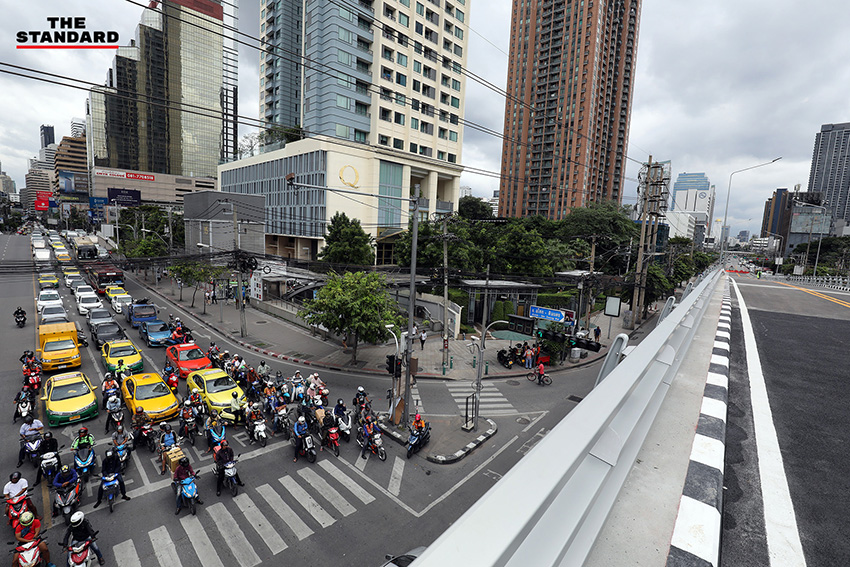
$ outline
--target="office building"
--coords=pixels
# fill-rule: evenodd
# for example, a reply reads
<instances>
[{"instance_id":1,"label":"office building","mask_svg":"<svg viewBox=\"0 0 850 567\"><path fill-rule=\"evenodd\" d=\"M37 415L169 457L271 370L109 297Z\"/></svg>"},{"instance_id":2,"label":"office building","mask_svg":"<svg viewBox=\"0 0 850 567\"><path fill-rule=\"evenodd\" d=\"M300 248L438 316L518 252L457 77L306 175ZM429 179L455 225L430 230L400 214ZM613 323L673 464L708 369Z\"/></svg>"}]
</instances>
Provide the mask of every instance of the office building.
<instances>
[{"instance_id":1,"label":"office building","mask_svg":"<svg viewBox=\"0 0 850 567\"><path fill-rule=\"evenodd\" d=\"M0 190L4 195L5 198L12 194L16 193L16 186L15 182L6 172L2 170L2 166L0 166Z\"/></svg>"},{"instance_id":2,"label":"office building","mask_svg":"<svg viewBox=\"0 0 850 567\"><path fill-rule=\"evenodd\" d=\"M518 217L539 215L552 219L564 218L571 208L604 201L622 202L640 11L641 0L610 0L606 2L564 2L560 0L513 0L502 157L499 216Z\"/></svg>"},{"instance_id":3,"label":"office building","mask_svg":"<svg viewBox=\"0 0 850 567\"><path fill-rule=\"evenodd\" d=\"M71 133L70 137L75 138L83 138L86 134L86 120L81 118L72 118L70 126Z\"/></svg>"},{"instance_id":4,"label":"office building","mask_svg":"<svg viewBox=\"0 0 850 567\"><path fill-rule=\"evenodd\" d=\"M749 241L750 237L750 233L746 230L741 230L738 234L736 238L741 242L745 243L745 242Z\"/></svg>"},{"instance_id":5,"label":"office building","mask_svg":"<svg viewBox=\"0 0 850 567\"><path fill-rule=\"evenodd\" d=\"M214 177L219 163L233 159L236 153L236 86L237 70L234 44L228 26L235 26L236 4L222 0L174 0L163 3L154 0L143 12L135 37L128 46L118 48L104 86L91 89L87 104L87 112L90 168L107 168L188 177Z\"/></svg>"},{"instance_id":6,"label":"office building","mask_svg":"<svg viewBox=\"0 0 850 567\"><path fill-rule=\"evenodd\" d=\"M472 196L472 187L468 186L462 186L459 191L460 191L459 197L461 198L465 197Z\"/></svg>"},{"instance_id":7,"label":"office building","mask_svg":"<svg viewBox=\"0 0 850 567\"><path fill-rule=\"evenodd\" d=\"M86 137L77 138L69 137L63 137L56 149L54 163L54 175L52 179L52 187L55 198L59 201L76 203L76 207L88 209L89 188L90 184L87 163Z\"/></svg>"},{"instance_id":8,"label":"office building","mask_svg":"<svg viewBox=\"0 0 850 567\"><path fill-rule=\"evenodd\" d=\"M54 128L52 125L40 125L40 148L44 148L50 145L55 143L55 139Z\"/></svg>"},{"instance_id":9,"label":"office building","mask_svg":"<svg viewBox=\"0 0 850 567\"><path fill-rule=\"evenodd\" d=\"M820 193L833 218L850 221L850 123L822 125L820 132L816 135L808 187L809 193Z\"/></svg>"},{"instance_id":10,"label":"office building","mask_svg":"<svg viewBox=\"0 0 850 567\"><path fill-rule=\"evenodd\" d=\"M437 168L445 169L444 164L460 164L463 132L460 122L464 113L465 76L463 72L467 59L469 0L395 0L391 2L368 0L341 3L300 0L261 0L261 35L267 47L260 60L260 116L281 131L300 125L306 137L322 135L363 144L432 160ZM279 139L265 139L264 151L281 147ZM322 65L303 65L293 53Z\"/></svg>"}]
</instances>

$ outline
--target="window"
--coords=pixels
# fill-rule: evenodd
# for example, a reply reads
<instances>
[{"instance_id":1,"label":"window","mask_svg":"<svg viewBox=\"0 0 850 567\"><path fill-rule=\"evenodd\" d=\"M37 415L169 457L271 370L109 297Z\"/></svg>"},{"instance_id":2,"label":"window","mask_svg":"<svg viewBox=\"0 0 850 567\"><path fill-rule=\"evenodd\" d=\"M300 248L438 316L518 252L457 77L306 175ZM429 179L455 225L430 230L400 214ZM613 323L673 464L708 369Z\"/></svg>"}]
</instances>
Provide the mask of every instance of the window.
<instances>
[{"instance_id":1,"label":"window","mask_svg":"<svg viewBox=\"0 0 850 567\"><path fill-rule=\"evenodd\" d=\"M338 61L343 64L349 66L351 65L351 54L345 51L337 50L338 57Z\"/></svg>"},{"instance_id":2,"label":"window","mask_svg":"<svg viewBox=\"0 0 850 567\"><path fill-rule=\"evenodd\" d=\"M446 153L443 151L439 151L438 149L437 155L438 159L443 160L445 160Z\"/></svg>"},{"instance_id":3,"label":"window","mask_svg":"<svg viewBox=\"0 0 850 567\"><path fill-rule=\"evenodd\" d=\"M409 17L403 13L399 13L399 23L405 27L409 27Z\"/></svg>"},{"instance_id":4,"label":"window","mask_svg":"<svg viewBox=\"0 0 850 567\"><path fill-rule=\"evenodd\" d=\"M462 47L458 45L454 45L453 50L454 54L458 56L462 56L463 52Z\"/></svg>"},{"instance_id":5,"label":"window","mask_svg":"<svg viewBox=\"0 0 850 567\"><path fill-rule=\"evenodd\" d=\"M405 5L403 6L409 7L410 5L410 0L399 0L400 4Z\"/></svg>"},{"instance_id":6,"label":"window","mask_svg":"<svg viewBox=\"0 0 850 567\"><path fill-rule=\"evenodd\" d=\"M336 99L336 105L341 108L350 109L351 105L351 100L347 97L341 95L337 95Z\"/></svg>"},{"instance_id":7,"label":"window","mask_svg":"<svg viewBox=\"0 0 850 567\"><path fill-rule=\"evenodd\" d=\"M440 102L443 104L448 104L449 102L449 95L446 93L441 93L440 96Z\"/></svg>"},{"instance_id":8,"label":"window","mask_svg":"<svg viewBox=\"0 0 850 567\"><path fill-rule=\"evenodd\" d=\"M447 133L448 133L447 129L441 127L441 128L438 129L438 137L441 139L447 139Z\"/></svg>"},{"instance_id":9,"label":"window","mask_svg":"<svg viewBox=\"0 0 850 567\"><path fill-rule=\"evenodd\" d=\"M406 67L408 64L408 56L401 53L397 53L396 61L399 64Z\"/></svg>"},{"instance_id":10,"label":"window","mask_svg":"<svg viewBox=\"0 0 850 567\"><path fill-rule=\"evenodd\" d=\"M409 46L409 41L408 36L405 35L401 33L397 33L397 40L399 44L405 47Z\"/></svg>"},{"instance_id":11,"label":"window","mask_svg":"<svg viewBox=\"0 0 850 567\"><path fill-rule=\"evenodd\" d=\"M458 133L455 131L449 131L449 140L454 142L458 141Z\"/></svg>"},{"instance_id":12,"label":"window","mask_svg":"<svg viewBox=\"0 0 850 567\"><path fill-rule=\"evenodd\" d=\"M393 54L394 54L393 50L383 46L382 51L382 57L387 60L392 61L393 59Z\"/></svg>"},{"instance_id":13,"label":"window","mask_svg":"<svg viewBox=\"0 0 850 567\"><path fill-rule=\"evenodd\" d=\"M422 66L421 62L414 60L413 64L413 68L414 72L421 73Z\"/></svg>"},{"instance_id":14,"label":"window","mask_svg":"<svg viewBox=\"0 0 850 567\"><path fill-rule=\"evenodd\" d=\"M396 83L402 86L406 86L407 82L407 78L406 75L397 72L396 75Z\"/></svg>"},{"instance_id":15,"label":"window","mask_svg":"<svg viewBox=\"0 0 850 567\"><path fill-rule=\"evenodd\" d=\"M457 97L452 96L451 99L451 106L457 108L459 108L459 98Z\"/></svg>"},{"instance_id":16,"label":"window","mask_svg":"<svg viewBox=\"0 0 850 567\"><path fill-rule=\"evenodd\" d=\"M458 27L455 27L454 32L455 36L460 39L462 40L463 39L463 35L464 33L462 29Z\"/></svg>"},{"instance_id":17,"label":"window","mask_svg":"<svg viewBox=\"0 0 850 567\"><path fill-rule=\"evenodd\" d=\"M346 87L350 88L354 81L352 77L346 74L342 73L338 73L337 81L340 86Z\"/></svg>"},{"instance_id":18,"label":"window","mask_svg":"<svg viewBox=\"0 0 850 567\"><path fill-rule=\"evenodd\" d=\"M446 86L450 86L450 77L446 75L441 75L441 85Z\"/></svg>"},{"instance_id":19,"label":"window","mask_svg":"<svg viewBox=\"0 0 850 567\"><path fill-rule=\"evenodd\" d=\"M451 163L456 163L457 161L456 155L454 154L449 153L447 157L448 157L447 161Z\"/></svg>"},{"instance_id":20,"label":"window","mask_svg":"<svg viewBox=\"0 0 850 567\"><path fill-rule=\"evenodd\" d=\"M455 11L455 16L460 22L464 22L464 14L462 11L458 10Z\"/></svg>"},{"instance_id":21,"label":"window","mask_svg":"<svg viewBox=\"0 0 850 567\"><path fill-rule=\"evenodd\" d=\"M422 93L423 95L433 99L436 97L436 90L434 87L426 86L428 85L423 85L422 89Z\"/></svg>"},{"instance_id":22,"label":"window","mask_svg":"<svg viewBox=\"0 0 850 567\"><path fill-rule=\"evenodd\" d=\"M389 80L391 81L393 77L393 73L392 70L386 67L382 67L381 70L381 77L384 79Z\"/></svg>"},{"instance_id":23,"label":"window","mask_svg":"<svg viewBox=\"0 0 850 567\"><path fill-rule=\"evenodd\" d=\"M452 88L455 90L460 91L461 89L461 83L460 81L456 79L452 79Z\"/></svg>"},{"instance_id":24,"label":"window","mask_svg":"<svg viewBox=\"0 0 850 567\"><path fill-rule=\"evenodd\" d=\"M341 138L348 139L350 136L350 130L349 126L340 124L336 124L336 136Z\"/></svg>"},{"instance_id":25,"label":"window","mask_svg":"<svg viewBox=\"0 0 850 567\"><path fill-rule=\"evenodd\" d=\"M417 153L418 149L418 145L415 143L411 142L409 146L409 151L413 153Z\"/></svg>"},{"instance_id":26,"label":"window","mask_svg":"<svg viewBox=\"0 0 850 567\"><path fill-rule=\"evenodd\" d=\"M425 122L421 123L420 131L425 134L429 135L433 135L433 125L429 123Z\"/></svg>"},{"instance_id":27,"label":"window","mask_svg":"<svg viewBox=\"0 0 850 567\"><path fill-rule=\"evenodd\" d=\"M452 50L452 46L453 46L452 42L447 39L444 39L443 44L443 49L450 51Z\"/></svg>"},{"instance_id":28,"label":"window","mask_svg":"<svg viewBox=\"0 0 850 567\"><path fill-rule=\"evenodd\" d=\"M412 109L417 111L420 110L420 104L419 100L415 99L412 99L411 102L411 107Z\"/></svg>"},{"instance_id":29,"label":"window","mask_svg":"<svg viewBox=\"0 0 850 567\"><path fill-rule=\"evenodd\" d=\"M378 137L378 144L388 146L389 144L389 137L385 135L379 134Z\"/></svg>"},{"instance_id":30,"label":"window","mask_svg":"<svg viewBox=\"0 0 850 567\"><path fill-rule=\"evenodd\" d=\"M421 35L424 33L424 25L420 22L415 22L415 27L414 25L415 33Z\"/></svg>"},{"instance_id":31,"label":"window","mask_svg":"<svg viewBox=\"0 0 850 567\"><path fill-rule=\"evenodd\" d=\"M400 125L404 125L405 123L405 114L397 112L395 112L394 121L396 124Z\"/></svg>"},{"instance_id":32,"label":"window","mask_svg":"<svg viewBox=\"0 0 850 567\"><path fill-rule=\"evenodd\" d=\"M354 139L356 142L363 143L367 143L368 141L368 133L364 131L356 130L355 128L354 135Z\"/></svg>"},{"instance_id":33,"label":"window","mask_svg":"<svg viewBox=\"0 0 850 567\"><path fill-rule=\"evenodd\" d=\"M423 146L419 146L419 154L427 157L431 157L433 153L433 152L432 148L427 147Z\"/></svg>"},{"instance_id":34,"label":"window","mask_svg":"<svg viewBox=\"0 0 850 567\"><path fill-rule=\"evenodd\" d=\"M381 94L380 96L381 100L391 101L392 99L393 91L387 88L382 87L381 90Z\"/></svg>"},{"instance_id":35,"label":"window","mask_svg":"<svg viewBox=\"0 0 850 567\"><path fill-rule=\"evenodd\" d=\"M369 105L359 102L355 102L355 113L359 115L365 116L369 117L368 108L369 110Z\"/></svg>"},{"instance_id":36,"label":"window","mask_svg":"<svg viewBox=\"0 0 850 567\"><path fill-rule=\"evenodd\" d=\"M424 9L425 11L424 5L418 2L416 4L416 13L420 15L424 15Z\"/></svg>"},{"instance_id":37,"label":"window","mask_svg":"<svg viewBox=\"0 0 850 567\"><path fill-rule=\"evenodd\" d=\"M392 111L388 109L382 107L380 110L379 116L381 120L390 121L391 121L392 117Z\"/></svg>"},{"instance_id":38,"label":"window","mask_svg":"<svg viewBox=\"0 0 850 567\"><path fill-rule=\"evenodd\" d=\"M416 130L418 130L419 126L419 121L416 117L412 117L410 123L411 129Z\"/></svg>"},{"instance_id":39,"label":"window","mask_svg":"<svg viewBox=\"0 0 850 567\"><path fill-rule=\"evenodd\" d=\"M414 79L412 83L412 89L416 92L420 92L421 88L421 82L418 80Z\"/></svg>"},{"instance_id":40,"label":"window","mask_svg":"<svg viewBox=\"0 0 850 567\"><path fill-rule=\"evenodd\" d=\"M423 46L420 42L416 41L414 41L414 51L419 54L423 54Z\"/></svg>"},{"instance_id":41,"label":"window","mask_svg":"<svg viewBox=\"0 0 850 567\"><path fill-rule=\"evenodd\" d=\"M404 106L406 106L406 97L405 95L400 93L396 93L395 96L395 100L397 104Z\"/></svg>"},{"instance_id":42,"label":"window","mask_svg":"<svg viewBox=\"0 0 850 567\"><path fill-rule=\"evenodd\" d=\"M394 138L393 141L393 146L395 149L402 150L404 149L404 140L402 139Z\"/></svg>"},{"instance_id":43,"label":"window","mask_svg":"<svg viewBox=\"0 0 850 567\"><path fill-rule=\"evenodd\" d=\"M344 28L338 28L338 35L340 40L346 43L352 43L352 32Z\"/></svg>"}]
</instances>

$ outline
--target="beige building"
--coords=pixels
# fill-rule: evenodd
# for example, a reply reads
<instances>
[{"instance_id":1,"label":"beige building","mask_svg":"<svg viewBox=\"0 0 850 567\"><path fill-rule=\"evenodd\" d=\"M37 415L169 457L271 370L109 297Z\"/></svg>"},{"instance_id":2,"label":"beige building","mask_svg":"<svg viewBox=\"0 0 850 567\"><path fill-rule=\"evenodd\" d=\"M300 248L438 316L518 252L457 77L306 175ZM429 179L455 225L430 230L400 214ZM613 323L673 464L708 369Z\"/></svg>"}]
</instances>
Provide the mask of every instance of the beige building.
<instances>
[{"instance_id":1,"label":"beige building","mask_svg":"<svg viewBox=\"0 0 850 567\"><path fill-rule=\"evenodd\" d=\"M93 188L92 196L113 200L117 194L134 196L137 190L140 203L182 204L184 195L195 191L210 190L216 190L216 181L212 178L200 178L145 172L106 168L93 168L92 173Z\"/></svg>"}]
</instances>

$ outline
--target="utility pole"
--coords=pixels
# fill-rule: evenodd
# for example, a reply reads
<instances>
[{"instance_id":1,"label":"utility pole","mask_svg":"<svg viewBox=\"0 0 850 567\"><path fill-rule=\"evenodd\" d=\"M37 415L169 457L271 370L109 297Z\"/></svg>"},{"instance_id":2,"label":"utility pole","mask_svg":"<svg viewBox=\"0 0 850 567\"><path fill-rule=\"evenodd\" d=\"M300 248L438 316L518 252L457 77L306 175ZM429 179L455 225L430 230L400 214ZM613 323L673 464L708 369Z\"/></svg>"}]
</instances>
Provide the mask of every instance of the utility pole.
<instances>
[{"instance_id":1,"label":"utility pole","mask_svg":"<svg viewBox=\"0 0 850 567\"><path fill-rule=\"evenodd\" d=\"M639 321L640 313L639 307L640 295L640 288L642 279L644 248L646 239L648 199L648 182L644 177L641 213L641 232L636 263L632 304L632 324L631 328L634 328ZM648 166L651 167L653 157L649 155Z\"/></svg>"},{"instance_id":2,"label":"utility pole","mask_svg":"<svg viewBox=\"0 0 850 567\"><path fill-rule=\"evenodd\" d=\"M587 289L588 296L586 308L586 318L585 316L586 327L588 331L588 338L590 338L590 318L592 307L592 293L591 295L592 285L591 281L594 271L595 258L596 240L596 235L592 235L592 239L589 274Z\"/></svg>"},{"instance_id":3,"label":"utility pole","mask_svg":"<svg viewBox=\"0 0 850 567\"><path fill-rule=\"evenodd\" d=\"M167 209L168 215L168 221L169 243L169 255L171 255L173 248L173 237L172 214L172 208L170 205Z\"/></svg>"},{"instance_id":4,"label":"utility pole","mask_svg":"<svg viewBox=\"0 0 850 567\"><path fill-rule=\"evenodd\" d=\"M447 225L448 215L444 215L443 220L443 347L443 352L442 363L445 368L449 363L449 352L448 347L449 333L448 324L449 320L448 315L448 265L447 261L448 251L448 238Z\"/></svg>"},{"instance_id":5,"label":"utility pole","mask_svg":"<svg viewBox=\"0 0 850 567\"><path fill-rule=\"evenodd\" d=\"M239 242L238 244L239 231L236 206L234 201L231 205L233 216L233 225L234 235L233 240L234 252L234 256L236 263L237 279L236 304L240 314L240 336L244 338L247 334L247 330L246 317L244 305L243 287L242 272L241 268Z\"/></svg>"},{"instance_id":6,"label":"utility pole","mask_svg":"<svg viewBox=\"0 0 850 567\"><path fill-rule=\"evenodd\" d=\"M415 188L412 216L413 216L412 229L410 276L409 311L407 345L407 351L405 355L406 364L405 379L404 410L402 416L402 425L406 428L409 424L409 410L411 398L410 386L411 384L411 357L414 337L413 332L415 308L417 251L418 241L420 184L416 183Z\"/></svg>"}]
</instances>

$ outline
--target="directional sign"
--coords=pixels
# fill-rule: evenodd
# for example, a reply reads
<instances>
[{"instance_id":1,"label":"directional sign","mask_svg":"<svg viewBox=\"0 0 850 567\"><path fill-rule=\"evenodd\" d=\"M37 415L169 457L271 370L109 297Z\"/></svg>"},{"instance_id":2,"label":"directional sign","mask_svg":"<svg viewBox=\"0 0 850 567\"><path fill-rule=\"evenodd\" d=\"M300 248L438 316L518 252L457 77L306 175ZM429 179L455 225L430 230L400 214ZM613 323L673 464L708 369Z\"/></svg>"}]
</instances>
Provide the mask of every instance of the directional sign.
<instances>
[{"instance_id":1,"label":"directional sign","mask_svg":"<svg viewBox=\"0 0 850 567\"><path fill-rule=\"evenodd\" d=\"M564 322L565 318L565 312L561 310L545 308L532 305L530 308L529 316L533 318L548 320L556 322Z\"/></svg>"}]
</instances>

